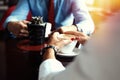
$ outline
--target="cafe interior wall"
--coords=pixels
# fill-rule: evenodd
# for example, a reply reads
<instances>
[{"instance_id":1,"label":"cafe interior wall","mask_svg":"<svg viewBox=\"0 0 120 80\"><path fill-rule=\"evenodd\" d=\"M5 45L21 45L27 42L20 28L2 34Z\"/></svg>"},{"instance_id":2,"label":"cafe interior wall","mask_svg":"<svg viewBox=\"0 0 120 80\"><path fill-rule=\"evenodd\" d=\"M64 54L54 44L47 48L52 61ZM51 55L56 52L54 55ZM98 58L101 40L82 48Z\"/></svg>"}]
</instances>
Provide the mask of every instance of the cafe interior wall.
<instances>
[{"instance_id":1,"label":"cafe interior wall","mask_svg":"<svg viewBox=\"0 0 120 80\"><path fill-rule=\"evenodd\" d=\"M19 0L0 0L0 18L1 18L3 14L7 9L9 7L16 4L18 1Z\"/></svg>"}]
</instances>

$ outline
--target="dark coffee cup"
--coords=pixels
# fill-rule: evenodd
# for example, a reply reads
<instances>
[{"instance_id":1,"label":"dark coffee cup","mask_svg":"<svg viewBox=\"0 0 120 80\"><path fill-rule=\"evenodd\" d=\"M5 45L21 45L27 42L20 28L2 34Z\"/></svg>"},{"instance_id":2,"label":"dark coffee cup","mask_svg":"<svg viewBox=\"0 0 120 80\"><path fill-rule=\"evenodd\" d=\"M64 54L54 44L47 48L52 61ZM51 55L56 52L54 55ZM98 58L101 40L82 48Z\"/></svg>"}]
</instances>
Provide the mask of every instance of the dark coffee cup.
<instances>
[{"instance_id":1,"label":"dark coffee cup","mask_svg":"<svg viewBox=\"0 0 120 80\"><path fill-rule=\"evenodd\" d=\"M33 24L29 23L28 25L27 23L29 35L30 45L36 45L43 44L45 40L46 24Z\"/></svg>"},{"instance_id":2,"label":"dark coffee cup","mask_svg":"<svg viewBox=\"0 0 120 80\"><path fill-rule=\"evenodd\" d=\"M43 44L46 40L46 39L51 32L51 23L48 23L36 24L29 23L27 24L28 28L29 35L30 45L38 45Z\"/></svg>"}]
</instances>

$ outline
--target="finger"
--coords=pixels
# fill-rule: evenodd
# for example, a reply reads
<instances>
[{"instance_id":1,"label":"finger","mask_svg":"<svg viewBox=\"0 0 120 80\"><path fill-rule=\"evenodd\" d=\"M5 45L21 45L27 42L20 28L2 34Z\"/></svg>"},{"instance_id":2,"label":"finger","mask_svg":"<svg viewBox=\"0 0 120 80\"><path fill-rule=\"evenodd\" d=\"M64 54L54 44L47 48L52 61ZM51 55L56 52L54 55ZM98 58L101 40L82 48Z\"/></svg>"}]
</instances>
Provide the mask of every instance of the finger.
<instances>
[{"instance_id":1,"label":"finger","mask_svg":"<svg viewBox=\"0 0 120 80\"><path fill-rule=\"evenodd\" d=\"M30 21L24 20L23 19L24 27L27 31L28 27L27 24L31 22Z\"/></svg>"},{"instance_id":2,"label":"finger","mask_svg":"<svg viewBox=\"0 0 120 80\"><path fill-rule=\"evenodd\" d=\"M20 21L19 23L21 28L24 29L28 30L26 29L28 29L27 24L23 23L23 21Z\"/></svg>"},{"instance_id":3,"label":"finger","mask_svg":"<svg viewBox=\"0 0 120 80\"><path fill-rule=\"evenodd\" d=\"M24 37L22 36L27 37L29 36L29 32L27 30L23 29L21 29L19 33L18 32L17 37Z\"/></svg>"},{"instance_id":4,"label":"finger","mask_svg":"<svg viewBox=\"0 0 120 80\"><path fill-rule=\"evenodd\" d=\"M51 36L55 33L58 32L59 34L59 32L55 30L53 31L48 35Z\"/></svg>"},{"instance_id":5,"label":"finger","mask_svg":"<svg viewBox=\"0 0 120 80\"><path fill-rule=\"evenodd\" d=\"M66 45L72 42L70 41L72 40L61 40L57 43L59 43L58 47L59 45L59 48L61 48Z\"/></svg>"},{"instance_id":6,"label":"finger","mask_svg":"<svg viewBox=\"0 0 120 80\"><path fill-rule=\"evenodd\" d=\"M21 33L17 36L20 37L24 37L22 36L27 37L29 36L29 34Z\"/></svg>"},{"instance_id":7,"label":"finger","mask_svg":"<svg viewBox=\"0 0 120 80\"><path fill-rule=\"evenodd\" d=\"M57 39L57 36L60 35L59 32L55 32L52 34L52 38Z\"/></svg>"},{"instance_id":8,"label":"finger","mask_svg":"<svg viewBox=\"0 0 120 80\"><path fill-rule=\"evenodd\" d=\"M23 19L23 23L28 24L26 23L30 23L30 21L24 20Z\"/></svg>"},{"instance_id":9,"label":"finger","mask_svg":"<svg viewBox=\"0 0 120 80\"><path fill-rule=\"evenodd\" d=\"M72 41L69 40L60 40L56 42L55 41L54 46L55 46L59 49L68 44Z\"/></svg>"},{"instance_id":10,"label":"finger","mask_svg":"<svg viewBox=\"0 0 120 80\"><path fill-rule=\"evenodd\" d=\"M81 32L75 31L68 31L63 33L68 34L69 34L77 36L83 36L85 35Z\"/></svg>"},{"instance_id":11,"label":"finger","mask_svg":"<svg viewBox=\"0 0 120 80\"><path fill-rule=\"evenodd\" d=\"M74 35L78 35L78 33L74 31L66 31L68 32L64 32L64 34L69 34Z\"/></svg>"},{"instance_id":12,"label":"finger","mask_svg":"<svg viewBox=\"0 0 120 80\"><path fill-rule=\"evenodd\" d=\"M69 40L63 40L63 42L65 45L71 43L73 41Z\"/></svg>"},{"instance_id":13,"label":"finger","mask_svg":"<svg viewBox=\"0 0 120 80\"><path fill-rule=\"evenodd\" d=\"M78 41L80 44L85 44L85 42L89 39L91 38L89 37L80 37Z\"/></svg>"},{"instance_id":14,"label":"finger","mask_svg":"<svg viewBox=\"0 0 120 80\"><path fill-rule=\"evenodd\" d=\"M58 36L59 34L59 32L55 32L54 31L53 36Z\"/></svg>"},{"instance_id":15,"label":"finger","mask_svg":"<svg viewBox=\"0 0 120 80\"><path fill-rule=\"evenodd\" d=\"M29 33L28 30L22 29L21 28L20 33L24 34L28 34Z\"/></svg>"}]
</instances>

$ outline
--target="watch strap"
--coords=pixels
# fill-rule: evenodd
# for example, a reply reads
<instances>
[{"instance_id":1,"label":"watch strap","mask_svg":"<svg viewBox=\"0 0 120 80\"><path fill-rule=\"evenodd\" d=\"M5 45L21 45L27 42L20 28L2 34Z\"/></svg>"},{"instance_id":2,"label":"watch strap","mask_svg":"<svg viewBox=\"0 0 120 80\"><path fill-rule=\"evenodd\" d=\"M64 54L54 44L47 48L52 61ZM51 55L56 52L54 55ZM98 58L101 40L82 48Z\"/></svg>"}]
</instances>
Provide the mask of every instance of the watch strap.
<instances>
[{"instance_id":1,"label":"watch strap","mask_svg":"<svg viewBox=\"0 0 120 80\"><path fill-rule=\"evenodd\" d=\"M42 56L43 56L46 50L50 48L52 48L54 50L55 56L56 54L58 51L58 50L55 46L49 45L48 45L42 49Z\"/></svg>"}]
</instances>

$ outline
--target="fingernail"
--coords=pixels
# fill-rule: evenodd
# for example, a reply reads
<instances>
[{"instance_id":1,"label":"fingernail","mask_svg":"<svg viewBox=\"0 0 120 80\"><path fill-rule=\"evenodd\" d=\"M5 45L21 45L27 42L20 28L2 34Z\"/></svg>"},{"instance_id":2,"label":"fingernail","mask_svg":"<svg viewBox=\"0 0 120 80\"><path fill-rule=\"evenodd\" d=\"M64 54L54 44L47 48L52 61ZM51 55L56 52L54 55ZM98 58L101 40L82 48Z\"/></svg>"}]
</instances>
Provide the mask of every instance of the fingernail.
<instances>
[{"instance_id":1,"label":"fingernail","mask_svg":"<svg viewBox=\"0 0 120 80\"><path fill-rule=\"evenodd\" d=\"M76 37L76 40L79 40L81 38Z\"/></svg>"},{"instance_id":2,"label":"fingernail","mask_svg":"<svg viewBox=\"0 0 120 80\"><path fill-rule=\"evenodd\" d=\"M71 38L72 41L76 39L75 38Z\"/></svg>"}]
</instances>

